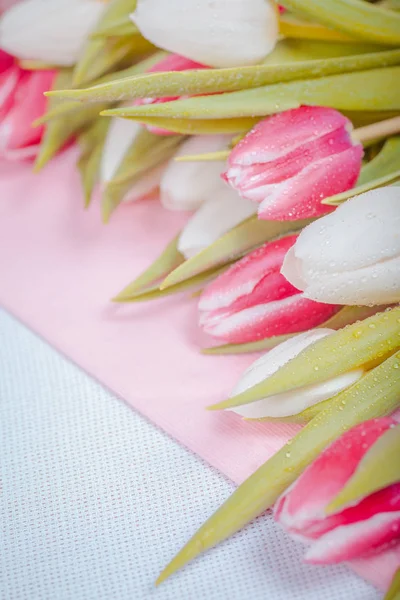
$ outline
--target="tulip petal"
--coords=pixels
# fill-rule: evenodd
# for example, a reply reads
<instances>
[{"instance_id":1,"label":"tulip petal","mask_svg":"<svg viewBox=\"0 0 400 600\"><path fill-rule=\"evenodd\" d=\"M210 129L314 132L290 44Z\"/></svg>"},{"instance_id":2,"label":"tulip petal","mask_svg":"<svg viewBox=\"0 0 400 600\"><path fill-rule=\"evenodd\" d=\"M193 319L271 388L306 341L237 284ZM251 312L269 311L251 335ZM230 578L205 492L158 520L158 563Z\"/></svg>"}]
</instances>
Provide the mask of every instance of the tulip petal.
<instances>
[{"instance_id":1,"label":"tulip petal","mask_svg":"<svg viewBox=\"0 0 400 600\"><path fill-rule=\"evenodd\" d=\"M167 3L154 0L139 0L132 19L144 36L157 46L181 54L204 64L225 67L258 63L272 50L277 40L278 30L278 19L274 4L269 0L254 0L250 4L244 0L230 0L229 9L224 1L218 0L212 4L206 3L199 3L195 0L177 0Z\"/></svg>"},{"instance_id":2,"label":"tulip petal","mask_svg":"<svg viewBox=\"0 0 400 600\"><path fill-rule=\"evenodd\" d=\"M289 248L295 243L297 236L286 236L273 242L267 243L256 250L250 253L234 265L223 275L212 283L203 293L199 302L199 309L202 311L209 311L231 306L236 300L254 291L255 287L270 273L274 273L279 270L285 255Z\"/></svg>"},{"instance_id":3,"label":"tulip petal","mask_svg":"<svg viewBox=\"0 0 400 600\"><path fill-rule=\"evenodd\" d=\"M353 505L362 498L372 494L382 489L400 481L400 426L394 423L391 427L383 433L361 459L354 474L333 500L329 504L325 512L336 512L345 506Z\"/></svg>"},{"instance_id":4,"label":"tulip petal","mask_svg":"<svg viewBox=\"0 0 400 600\"><path fill-rule=\"evenodd\" d=\"M398 542L400 529L400 511L395 512L382 513L375 515L366 521L336 528L324 535L312 544L305 557L306 561L313 564L319 564L336 563L371 554L375 551L379 551L387 547L391 544Z\"/></svg>"},{"instance_id":5,"label":"tulip petal","mask_svg":"<svg viewBox=\"0 0 400 600\"><path fill-rule=\"evenodd\" d=\"M32 59L59 65L69 66L75 63L81 52L85 41L101 15L107 7L107 3L96 0L26 0L10 8L2 17L0 24L0 44L3 49L20 58Z\"/></svg>"},{"instance_id":6,"label":"tulip petal","mask_svg":"<svg viewBox=\"0 0 400 600\"><path fill-rule=\"evenodd\" d=\"M340 492L357 470L359 464L362 459L385 432L389 431L395 423L391 418L380 418L363 423L346 432L325 449L321 454L303 473L278 501L275 510L275 518L288 530L307 536L307 530L312 527L320 521L326 521L326 507Z\"/></svg>"},{"instance_id":7,"label":"tulip petal","mask_svg":"<svg viewBox=\"0 0 400 600\"><path fill-rule=\"evenodd\" d=\"M336 307L328 304L319 304L304 298L302 294L293 293L291 289L285 290L285 279L276 281L276 278L271 278L271 283L267 285L267 289L276 285L283 286L283 293L289 293L293 295L280 299L268 301L246 308L236 311L217 311L203 314L200 323L204 331L217 338L234 343L245 343L257 339L261 339L265 337L301 331L314 327L329 318L336 311ZM279 292L280 287L275 290Z\"/></svg>"},{"instance_id":8,"label":"tulip petal","mask_svg":"<svg viewBox=\"0 0 400 600\"><path fill-rule=\"evenodd\" d=\"M217 150L228 146L231 136L215 135L217 136L193 136L186 140L179 148L174 158L169 163L162 178L160 186L160 199L163 206L171 210L195 210L206 200L212 197L215 189L220 189L221 185L220 179L221 167L218 163L184 163L175 162L175 158L202 151L206 149Z\"/></svg>"},{"instance_id":9,"label":"tulip petal","mask_svg":"<svg viewBox=\"0 0 400 600\"><path fill-rule=\"evenodd\" d=\"M215 198L209 200L202 205L188 223L181 234L178 245L179 251L187 258L192 257L208 246L228 231L253 214L256 210L254 204L247 200L240 198L237 193L230 189L221 181L221 190L215 193Z\"/></svg>"}]
</instances>

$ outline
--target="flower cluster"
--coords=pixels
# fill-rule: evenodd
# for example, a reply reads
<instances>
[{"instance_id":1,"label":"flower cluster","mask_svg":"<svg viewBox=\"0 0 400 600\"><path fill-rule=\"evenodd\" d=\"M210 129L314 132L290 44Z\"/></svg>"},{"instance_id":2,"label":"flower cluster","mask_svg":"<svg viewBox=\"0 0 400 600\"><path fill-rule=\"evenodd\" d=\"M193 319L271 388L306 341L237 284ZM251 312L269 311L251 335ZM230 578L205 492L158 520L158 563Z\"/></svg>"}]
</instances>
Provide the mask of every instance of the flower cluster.
<instances>
[{"instance_id":1,"label":"flower cluster","mask_svg":"<svg viewBox=\"0 0 400 600\"><path fill-rule=\"evenodd\" d=\"M400 404L400 101L397 82L400 76L400 14L390 2L286 0L283 7L271 0L216 0L212 3L195 0L22 0L0 2L0 159L34 160L39 170L69 143L77 143L85 206L98 200L105 223L126 203L158 196L161 210L188 212L187 224L154 263L115 297L117 302L138 302L188 290L196 290L199 327L209 338L208 354L263 352L237 382L230 397L209 409L227 411L226 418L276 419L306 424L293 440L250 477L194 536L160 576L161 580L275 504L275 518L296 537L310 545L305 558L314 563L337 562L384 551L400 541L400 428L391 415Z\"/></svg>"}]
</instances>

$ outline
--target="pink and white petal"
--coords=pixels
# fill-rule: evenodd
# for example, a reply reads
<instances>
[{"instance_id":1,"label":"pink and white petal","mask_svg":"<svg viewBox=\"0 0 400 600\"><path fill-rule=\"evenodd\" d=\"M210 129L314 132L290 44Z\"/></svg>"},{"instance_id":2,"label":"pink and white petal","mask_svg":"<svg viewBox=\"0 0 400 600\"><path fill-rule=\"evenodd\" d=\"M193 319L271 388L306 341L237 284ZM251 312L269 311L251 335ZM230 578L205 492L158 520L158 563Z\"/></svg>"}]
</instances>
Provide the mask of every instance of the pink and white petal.
<instances>
[{"instance_id":1,"label":"pink and white petal","mask_svg":"<svg viewBox=\"0 0 400 600\"><path fill-rule=\"evenodd\" d=\"M289 153L267 163L257 163L246 168L243 172L239 186L242 195L246 196L247 192L269 184L274 184L284 182L295 176L305 169L311 164L345 151L353 146L349 132L343 127L319 137L306 142ZM358 144L360 150L362 151L361 145ZM360 158L360 168L361 166L361 156Z\"/></svg>"},{"instance_id":2,"label":"pink and white petal","mask_svg":"<svg viewBox=\"0 0 400 600\"><path fill-rule=\"evenodd\" d=\"M207 322L202 322L204 331L217 338L230 343L245 343L278 335L300 332L319 325L331 317L337 309L334 306L310 302L300 294L295 294L283 299L257 305L232 314L227 314L222 319L220 315L215 317L212 312Z\"/></svg>"},{"instance_id":3,"label":"pink and white petal","mask_svg":"<svg viewBox=\"0 0 400 600\"><path fill-rule=\"evenodd\" d=\"M385 431L393 425L394 421L389 416L365 422L349 430L327 447L280 498L275 507L275 518L289 531L295 531L307 536L308 530L312 533L321 521L326 521L325 508L329 503L339 492L355 471L362 457L381 435ZM333 520L332 527L337 523Z\"/></svg>"},{"instance_id":4,"label":"pink and white petal","mask_svg":"<svg viewBox=\"0 0 400 600\"><path fill-rule=\"evenodd\" d=\"M43 131L42 127L34 128L32 125L35 120L43 115L46 108L47 100L43 93L51 88L55 74L53 71L35 71L31 73L24 73L19 83L15 94L13 107L9 111L1 123L0 128L0 132L1 144L3 148L16 149L29 145L37 143L40 139Z\"/></svg>"},{"instance_id":5,"label":"pink and white petal","mask_svg":"<svg viewBox=\"0 0 400 600\"><path fill-rule=\"evenodd\" d=\"M200 311L208 311L228 307L239 298L252 293L257 285L270 273L278 271L289 248L291 248L297 239L297 235L291 235L263 245L240 260L207 286L200 298L199 307Z\"/></svg>"},{"instance_id":6,"label":"pink and white petal","mask_svg":"<svg viewBox=\"0 0 400 600\"><path fill-rule=\"evenodd\" d=\"M14 63L14 57L6 52L4 51L0 48L0 74L9 69ZM1 1L0 3L0 8L1 6Z\"/></svg>"},{"instance_id":7,"label":"pink and white petal","mask_svg":"<svg viewBox=\"0 0 400 600\"><path fill-rule=\"evenodd\" d=\"M321 200L328 197L352 188L355 184L359 175L363 150L360 146L354 146L343 152L320 160L311 164L295 176L279 184L263 186L264 199L260 205L258 212L259 218L267 220L291 220L319 216L331 211L335 208L321 204ZM250 198L251 193L245 195Z\"/></svg>"},{"instance_id":8,"label":"pink and white petal","mask_svg":"<svg viewBox=\"0 0 400 600\"><path fill-rule=\"evenodd\" d=\"M10 161L16 161L29 160L37 157L40 148L40 144L35 144L37 145L32 145L21 148L15 149L8 149L0 150L0 158Z\"/></svg>"},{"instance_id":9,"label":"pink and white petal","mask_svg":"<svg viewBox=\"0 0 400 600\"><path fill-rule=\"evenodd\" d=\"M255 163L265 163L286 155L305 143L320 137L342 127L346 127L349 131L352 127L351 122L339 112L331 108L316 106L301 106L301 107L276 114L261 121L233 149L228 160L229 165L251 165Z\"/></svg>"},{"instance_id":10,"label":"pink and white petal","mask_svg":"<svg viewBox=\"0 0 400 600\"><path fill-rule=\"evenodd\" d=\"M310 547L305 556L306 561L313 564L331 564L351 560L355 558L371 555L386 549L393 545L398 544L400 540L400 511L395 512L381 513L375 515L366 521L361 521L350 525L337 527L319 538Z\"/></svg>"},{"instance_id":11,"label":"pink and white petal","mask_svg":"<svg viewBox=\"0 0 400 600\"><path fill-rule=\"evenodd\" d=\"M13 66L0 74L0 119L2 119L12 107L14 102L14 98L16 89L21 78L22 72L17 66Z\"/></svg>"}]
</instances>

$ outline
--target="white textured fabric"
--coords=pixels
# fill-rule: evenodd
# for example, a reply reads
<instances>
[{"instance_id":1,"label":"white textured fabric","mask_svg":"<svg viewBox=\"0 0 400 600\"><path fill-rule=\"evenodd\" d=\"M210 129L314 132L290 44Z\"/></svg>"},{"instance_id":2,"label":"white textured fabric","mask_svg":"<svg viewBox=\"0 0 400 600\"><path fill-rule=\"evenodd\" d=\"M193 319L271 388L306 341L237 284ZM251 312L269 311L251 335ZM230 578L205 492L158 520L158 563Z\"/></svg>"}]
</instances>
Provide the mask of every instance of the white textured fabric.
<instances>
[{"instance_id":1,"label":"white textured fabric","mask_svg":"<svg viewBox=\"0 0 400 600\"><path fill-rule=\"evenodd\" d=\"M158 589L152 585L159 571L195 530L230 493L233 486L220 475L134 412L5 313L0 312L0 463L2 487L0 498L1 513L0 600L322 600L377 600L379 594L344 567L325 568L306 566L301 563L303 548L288 539L270 517L263 517L226 543L208 553Z\"/></svg>"}]
</instances>

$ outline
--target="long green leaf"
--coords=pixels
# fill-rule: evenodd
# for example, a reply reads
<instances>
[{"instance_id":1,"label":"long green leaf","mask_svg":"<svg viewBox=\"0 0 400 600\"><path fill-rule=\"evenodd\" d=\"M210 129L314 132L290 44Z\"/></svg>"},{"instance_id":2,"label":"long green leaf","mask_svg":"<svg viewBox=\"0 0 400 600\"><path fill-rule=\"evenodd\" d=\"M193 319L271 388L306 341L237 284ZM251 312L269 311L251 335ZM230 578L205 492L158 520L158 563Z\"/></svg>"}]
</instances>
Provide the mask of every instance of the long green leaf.
<instances>
[{"instance_id":1,"label":"long green leaf","mask_svg":"<svg viewBox=\"0 0 400 600\"><path fill-rule=\"evenodd\" d=\"M322 204L331 205L335 206L340 204L349 198L373 189L387 185L399 179L400 177L400 136L394 136L386 141L381 151L370 162L363 166L356 186L349 190L322 200Z\"/></svg>"},{"instance_id":2,"label":"long green leaf","mask_svg":"<svg viewBox=\"0 0 400 600\"><path fill-rule=\"evenodd\" d=\"M339 493L329 504L326 509L326 513L332 513L342 509L346 506L354 505L357 501L391 485L396 483L400 483L400 425L397 425L384 432L363 457L358 465L356 470ZM400 392L400 382L398 377L396 382Z\"/></svg>"},{"instance_id":3,"label":"long green leaf","mask_svg":"<svg viewBox=\"0 0 400 600\"><path fill-rule=\"evenodd\" d=\"M213 411L247 404L269 396L327 380L362 366L368 366L382 360L389 354L400 348L400 306L391 309L372 316L361 322L354 323L319 340L305 349L298 355L265 380L243 392L227 400L210 407Z\"/></svg>"},{"instance_id":4,"label":"long green leaf","mask_svg":"<svg viewBox=\"0 0 400 600\"><path fill-rule=\"evenodd\" d=\"M400 45L400 15L395 12L361 0L284 0L284 6L309 17L313 20L348 34L352 37L372 42L396 46Z\"/></svg>"},{"instance_id":5,"label":"long green leaf","mask_svg":"<svg viewBox=\"0 0 400 600\"><path fill-rule=\"evenodd\" d=\"M262 221L255 216L247 219L222 236L208 247L186 261L176 269L162 282L161 287L166 288L204 271L233 261L265 242L284 234L300 229L310 223L310 219L296 222Z\"/></svg>"},{"instance_id":6,"label":"long green leaf","mask_svg":"<svg viewBox=\"0 0 400 600\"><path fill-rule=\"evenodd\" d=\"M223 119L262 116L298 107L302 104L329 106L341 110L400 110L400 95L394 82L400 79L400 66L369 70L276 84L230 93L196 97L164 103L125 107L105 111L104 115L133 118L144 120L155 117L195 119Z\"/></svg>"},{"instance_id":7,"label":"long green leaf","mask_svg":"<svg viewBox=\"0 0 400 600\"><path fill-rule=\"evenodd\" d=\"M133 303L146 302L151 300L155 300L178 293L190 290L195 290L201 288L211 280L223 272L230 265L224 265L223 267L211 269L201 273L191 278L177 284L166 289L160 289L157 285L151 286L148 288L138 290L136 293L132 293L128 296L122 296L119 293L113 300L116 302Z\"/></svg>"},{"instance_id":8,"label":"long green leaf","mask_svg":"<svg viewBox=\"0 0 400 600\"><path fill-rule=\"evenodd\" d=\"M397 353L370 372L354 385L336 396L334 400L327 409L322 411L287 444L246 480L199 530L163 571L156 583L162 582L197 556L230 536L274 504L277 499L302 472L321 452L324 448L336 439L345 431L366 420L391 414L400 404L396 366L400 367L400 353Z\"/></svg>"},{"instance_id":9,"label":"long green leaf","mask_svg":"<svg viewBox=\"0 0 400 600\"><path fill-rule=\"evenodd\" d=\"M385 596L384 600L400 600L400 567L395 574L389 589L386 595Z\"/></svg>"},{"instance_id":10,"label":"long green leaf","mask_svg":"<svg viewBox=\"0 0 400 600\"><path fill-rule=\"evenodd\" d=\"M289 334L271 337L243 344L226 344L203 349L202 353L210 355L219 355L236 354L251 353L269 350L298 334ZM318 327L328 328L336 330L344 327L347 325L368 317L376 313L379 308L375 307L348 306L341 309L332 317Z\"/></svg>"},{"instance_id":11,"label":"long green leaf","mask_svg":"<svg viewBox=\"0 0 400 600\"><path fill-rule=\"evenodd\" d=\"M113 300L120 302L128 301L131 297L152 284L156 281L164 277L183 262L185 261L184 257L179 251L177 245L179 234L170 242L161 254L152 264L149 268L148 268L132 282L121 291Z\"/></svg>"},{"instance_id":12,"label":"long green leaf","mask_svg":"<svg viewBox=\"0 0 400 600\"><path fill-rule=\"evenodd\" d=\"M103 148L108 129L109 123L102 118L98 118L90 128L78 136L77 142L81 149L81 155L78 161L77 166L81 176L82 187L84 194L84 205L86 209L89 206L94 188L98 180Z\"/></svg>"},{"instance_id":13,"label":"long green leaf","mask_svg":"<svg viewBox=\"0 0 400 600\"><path fill-rule=\"evenodd\" d=\"M94 103L89 105L85 105L81 104L67 119L61 117L53 120L46 124L39 151L34 167L35 171L39 171L66 143L70 139L90 125L98 116L100 110L106 106L105 104ZM61 70L58 74L53 84L53 89L58 89L70 84L72 75L70 70ZM60 102L58 98L50 98L48 110L53 110Z\"/></svg>"},{"instance_id":14,"label":"long green leaf","mask_svg":"<svg viewBox=\"0 0 400 600\"><path fill-rule=\"evenodd\" d=\"M73 77L73 82L75 86L87 83L100 76L119 64L126 57L150 51L154 47L148 42L140 35L130 35L120 38L116 38L90 37L78 62L75 67ZM108 4L108 8L99 22L97 29L101 30L108 26L109 23L130 14L136 7L136 0L114 0ZM96 35L96 29L92 34Z\"/></svg>"},{"instance_id":15,"label":"long green leaf","mask_svg":"<svg viewBox=\"0 0 400 600\"><path fill-rule=\"evenodd\" d=\"M381 51L375 50L374 52L362 53L329 58L320 58L309 60L267 64L253 66L219 69L193 70L171 73L155 73L133 77L128 77L81 90L72 90L66 91L61 95L72 99L88 101L100 101L131 100L136 98L207 94L219 92L230 92L296 80L316 78L341 73L348 73L380 67L399 65L400 61L400 50Z\"/></svg>"}]
</instances>

